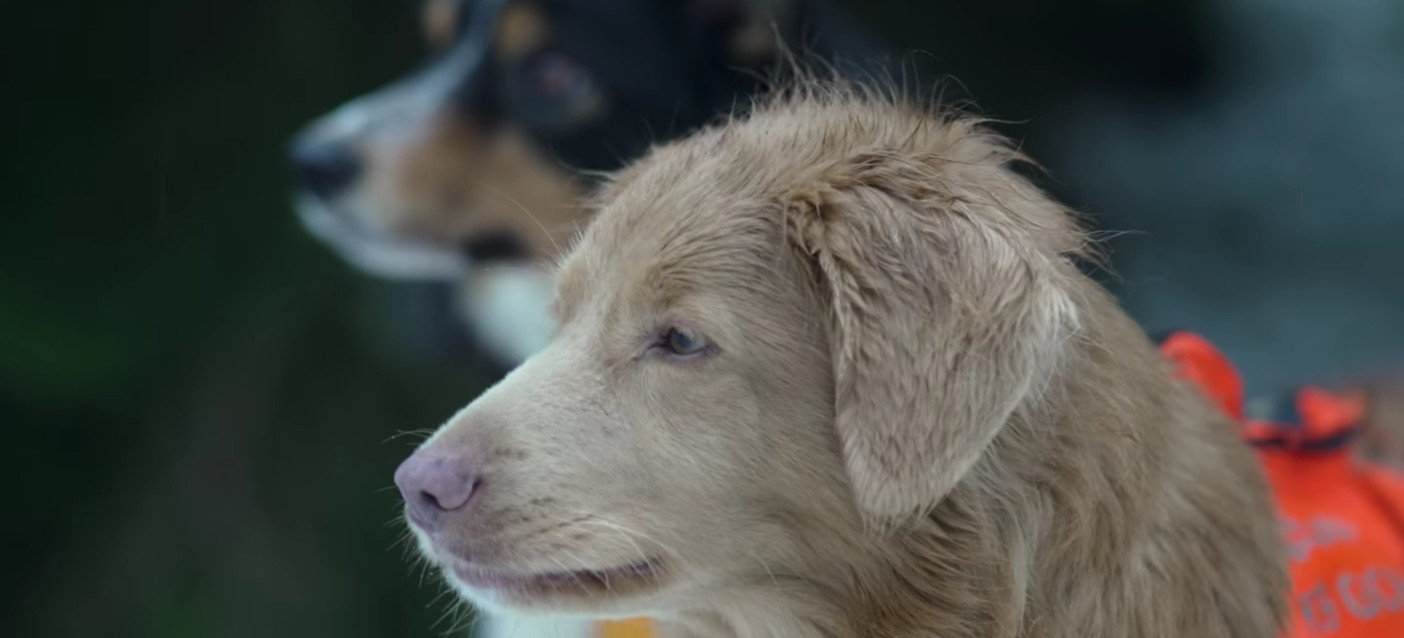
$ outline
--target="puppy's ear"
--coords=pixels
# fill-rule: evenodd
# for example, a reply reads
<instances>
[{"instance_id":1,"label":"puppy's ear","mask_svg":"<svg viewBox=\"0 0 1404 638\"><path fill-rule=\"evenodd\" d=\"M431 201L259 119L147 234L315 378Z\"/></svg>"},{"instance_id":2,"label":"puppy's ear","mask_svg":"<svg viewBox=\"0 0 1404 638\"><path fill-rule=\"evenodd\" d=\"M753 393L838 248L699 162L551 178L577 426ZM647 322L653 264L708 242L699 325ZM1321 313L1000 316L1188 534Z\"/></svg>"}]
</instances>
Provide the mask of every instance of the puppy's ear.
<instances>
[{"instance_id":1,"label":"puppy's ear","mask_svg":"<svg viewBox=\"0 0 1404 638\"><path fill-rule=\"evenodd\" d=\"M1062 283L1066 270L1057 264L1062 257L1039 248L1038 232L1029 220L1062 219L1062 210L999 163L968 165L934 156L916 157L874 153L852 159L791 193L785 199L791 238L815 265L828 301L828 326L835 370L837 427L858 504L869 524L882 529L930 511L972 468L1019 406L1039 399L1077 322L1077 311Z\"/></svg>"}]
</instances>

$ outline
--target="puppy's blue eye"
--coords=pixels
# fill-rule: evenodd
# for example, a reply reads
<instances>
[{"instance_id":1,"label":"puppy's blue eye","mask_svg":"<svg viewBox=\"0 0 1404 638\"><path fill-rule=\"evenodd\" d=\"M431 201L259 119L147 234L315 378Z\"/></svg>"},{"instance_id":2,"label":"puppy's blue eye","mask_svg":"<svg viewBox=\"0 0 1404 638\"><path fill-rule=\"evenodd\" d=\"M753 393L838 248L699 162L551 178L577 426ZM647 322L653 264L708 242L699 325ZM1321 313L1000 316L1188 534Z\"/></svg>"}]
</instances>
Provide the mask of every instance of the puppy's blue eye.
<instances>
[{"instance_id":1,"label":"puppy's blue eye","mask_svg":"<svg viewBox=\"0 0 1404 638\"><path fill-rule=\"evenodd\" d=\"M706 346L702 340L691 335L676 328L670 328L665 337L665 344L667 348L672 354L681 356L695 354L704 350Z\"/></svg>"}]
</instances>

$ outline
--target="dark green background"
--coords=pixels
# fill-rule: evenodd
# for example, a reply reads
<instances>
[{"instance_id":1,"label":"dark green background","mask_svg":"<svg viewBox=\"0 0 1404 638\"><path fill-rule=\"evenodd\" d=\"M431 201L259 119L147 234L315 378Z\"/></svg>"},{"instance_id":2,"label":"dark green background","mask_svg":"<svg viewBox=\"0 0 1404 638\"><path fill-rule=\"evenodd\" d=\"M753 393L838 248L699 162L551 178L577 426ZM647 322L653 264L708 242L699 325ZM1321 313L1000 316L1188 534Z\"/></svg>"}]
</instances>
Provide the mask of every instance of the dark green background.
<instances>
[{"instance_id":1,"label":"dark green background","mask_svg":"<svg viewBox=\"0 0 1404 638\"><path fill-rule=\"evenodd\" d=\"M294 0L67 2L28 1L9 5L0 21L3 51L4 192L0 200L0 477L5 487L0 636L328 636L428 636L449 626L435 621L448 607L405 561L390 474L411 443L395 433L433 426L485 386L491 372L440 341L442 327L424 321L420 296L356 275L303 233L292 215L283 148L289 134L311 117L412 67L421 57L413 3L402 0ZM1184 108L1207 100L1225 63L1245 54L1199 2L894 2L860 7L857 12L936 73L955 75L988 112L1023 122L1007 125L1055 170L1076 164L1076 146L1060 135L1064 112L1082 96L1099 95L1152 110ZM1322 285L1354 287L1366 303L1328 308L1326 326L1337 331L1346 317L1374 313L1376 327L1399 315L1397 258L1378 249L1399 240L1397 215L1362 239L1327 242L1330 253L1309 253L1341 271ZM1168 236L1189 255L1250 250L1271 232L1251 205L1223 225ZM1221 336L1270 369L1278 354L1241 325L1225 325ZM1174 215L1137 216L1138 206L1122 206L1099 219L1112 228L1175 227ZM1335 360L1328 350L1282 374L1295 379L1380 359ZM1399 352L1397 335L1374 327L1357 339L1365 353ZM1052 182L1064 196L1105 213L1085 180ZM1279 270L1249 264L1238 279L1292 289ZM1242 287L1226 286L1206 310L1243 308ZM1392 190L1366 191L1385 213L1399 212ZM1395 172L1401 172L1396 154L1358 157ZM1360 207L1321 210L1350 228ZM1294 231L1276 239L1285 245L1322 238ZM1154 297L1154 267L1137 289ZM1131 243L1117 257L1139 254Z\"/></svg>"},{"instance_id":2,"label":"dark green background","mask_svg":"<svg viewBox=\"0 0 1404 638\"><path fill-rule=\"evenodd\" d=\"M396 493L383 490L409 442L385 440L397 431L431 427L484 386L482 371L401 356L404 344L390 340L382 307L395 304L394 290L353 274L303 233L293 217L282 149L290 132L317 113L408 68L420 55L412 3L242 0L234 2L29 2L5 23L5 212L0 234L0 407L5 433L0 455L6 498L0 636L424 636L444 606L426 606L436 588L419 585L395 540Z\"/></svg>"}]
</instances>

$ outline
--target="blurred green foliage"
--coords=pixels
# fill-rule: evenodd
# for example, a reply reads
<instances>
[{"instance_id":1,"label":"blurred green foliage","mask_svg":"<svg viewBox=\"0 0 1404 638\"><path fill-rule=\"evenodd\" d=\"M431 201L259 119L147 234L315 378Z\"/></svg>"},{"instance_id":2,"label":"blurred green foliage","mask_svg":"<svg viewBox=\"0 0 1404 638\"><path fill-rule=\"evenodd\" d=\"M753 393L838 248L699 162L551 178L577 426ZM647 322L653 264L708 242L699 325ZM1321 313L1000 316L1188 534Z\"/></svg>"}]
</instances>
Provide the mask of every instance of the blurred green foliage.
<instances>
[{"instance_id":1,"label":"blurred green foliage","mask_svg":"<svg viewBox=\"0 0 1404 638\"><path fill-rule=\"evenodd\" d=\"M283 150L290 131L339 102L404 72L420 57L412 2L314 0L201 3L154 0L147 2L27 2L4 22L4 221L0 243L0 466L9 494L4 520L5 575L0 596L0 636L434 636L431 626L448 605L429 603L438 590L421 579L396 546L398 494L384 489L413 437L386 440L397 431L431 427L483 387L488 372L443 357L424 359L388 337L386 305L399 303L399 291L356 275L304 234L291 213Z\"/></svg>"}]
</instances>

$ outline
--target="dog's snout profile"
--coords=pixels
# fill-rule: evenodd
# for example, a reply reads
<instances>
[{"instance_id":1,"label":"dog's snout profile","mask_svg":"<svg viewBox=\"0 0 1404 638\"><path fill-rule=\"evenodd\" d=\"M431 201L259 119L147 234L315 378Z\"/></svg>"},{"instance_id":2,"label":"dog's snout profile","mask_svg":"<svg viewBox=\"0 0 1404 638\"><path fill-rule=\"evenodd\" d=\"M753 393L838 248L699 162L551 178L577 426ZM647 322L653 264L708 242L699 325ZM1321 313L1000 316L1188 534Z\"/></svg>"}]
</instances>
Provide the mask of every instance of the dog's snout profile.
<instances>
[{"instance_id":1,"label":"dog's snout profile","mask_svg":"<svg viewBox=\"0 0 1404 638\"><path fill-rule=\"evenodd\" d=\"M361 171L361 163L353 149L343 144L310 140L304 140L294 144L290 151L290 157L297 180L302 188L320 198L330 199L345 191L358 177Z\"/></svg>"},{"instance_id":2,"label":"dog's snout profile","mask_svg":"<svg viewBox=\"0 0 1404 638\"><path fill-rule=\"evenodd\" d=\"M412 455L401 464L395 473L394 480L404 499L410 516L416 523L425 528L434 528L445 513L465 508L481 487L481 477L463 460L420 451Z\"/></svg>"}]
</instances>

